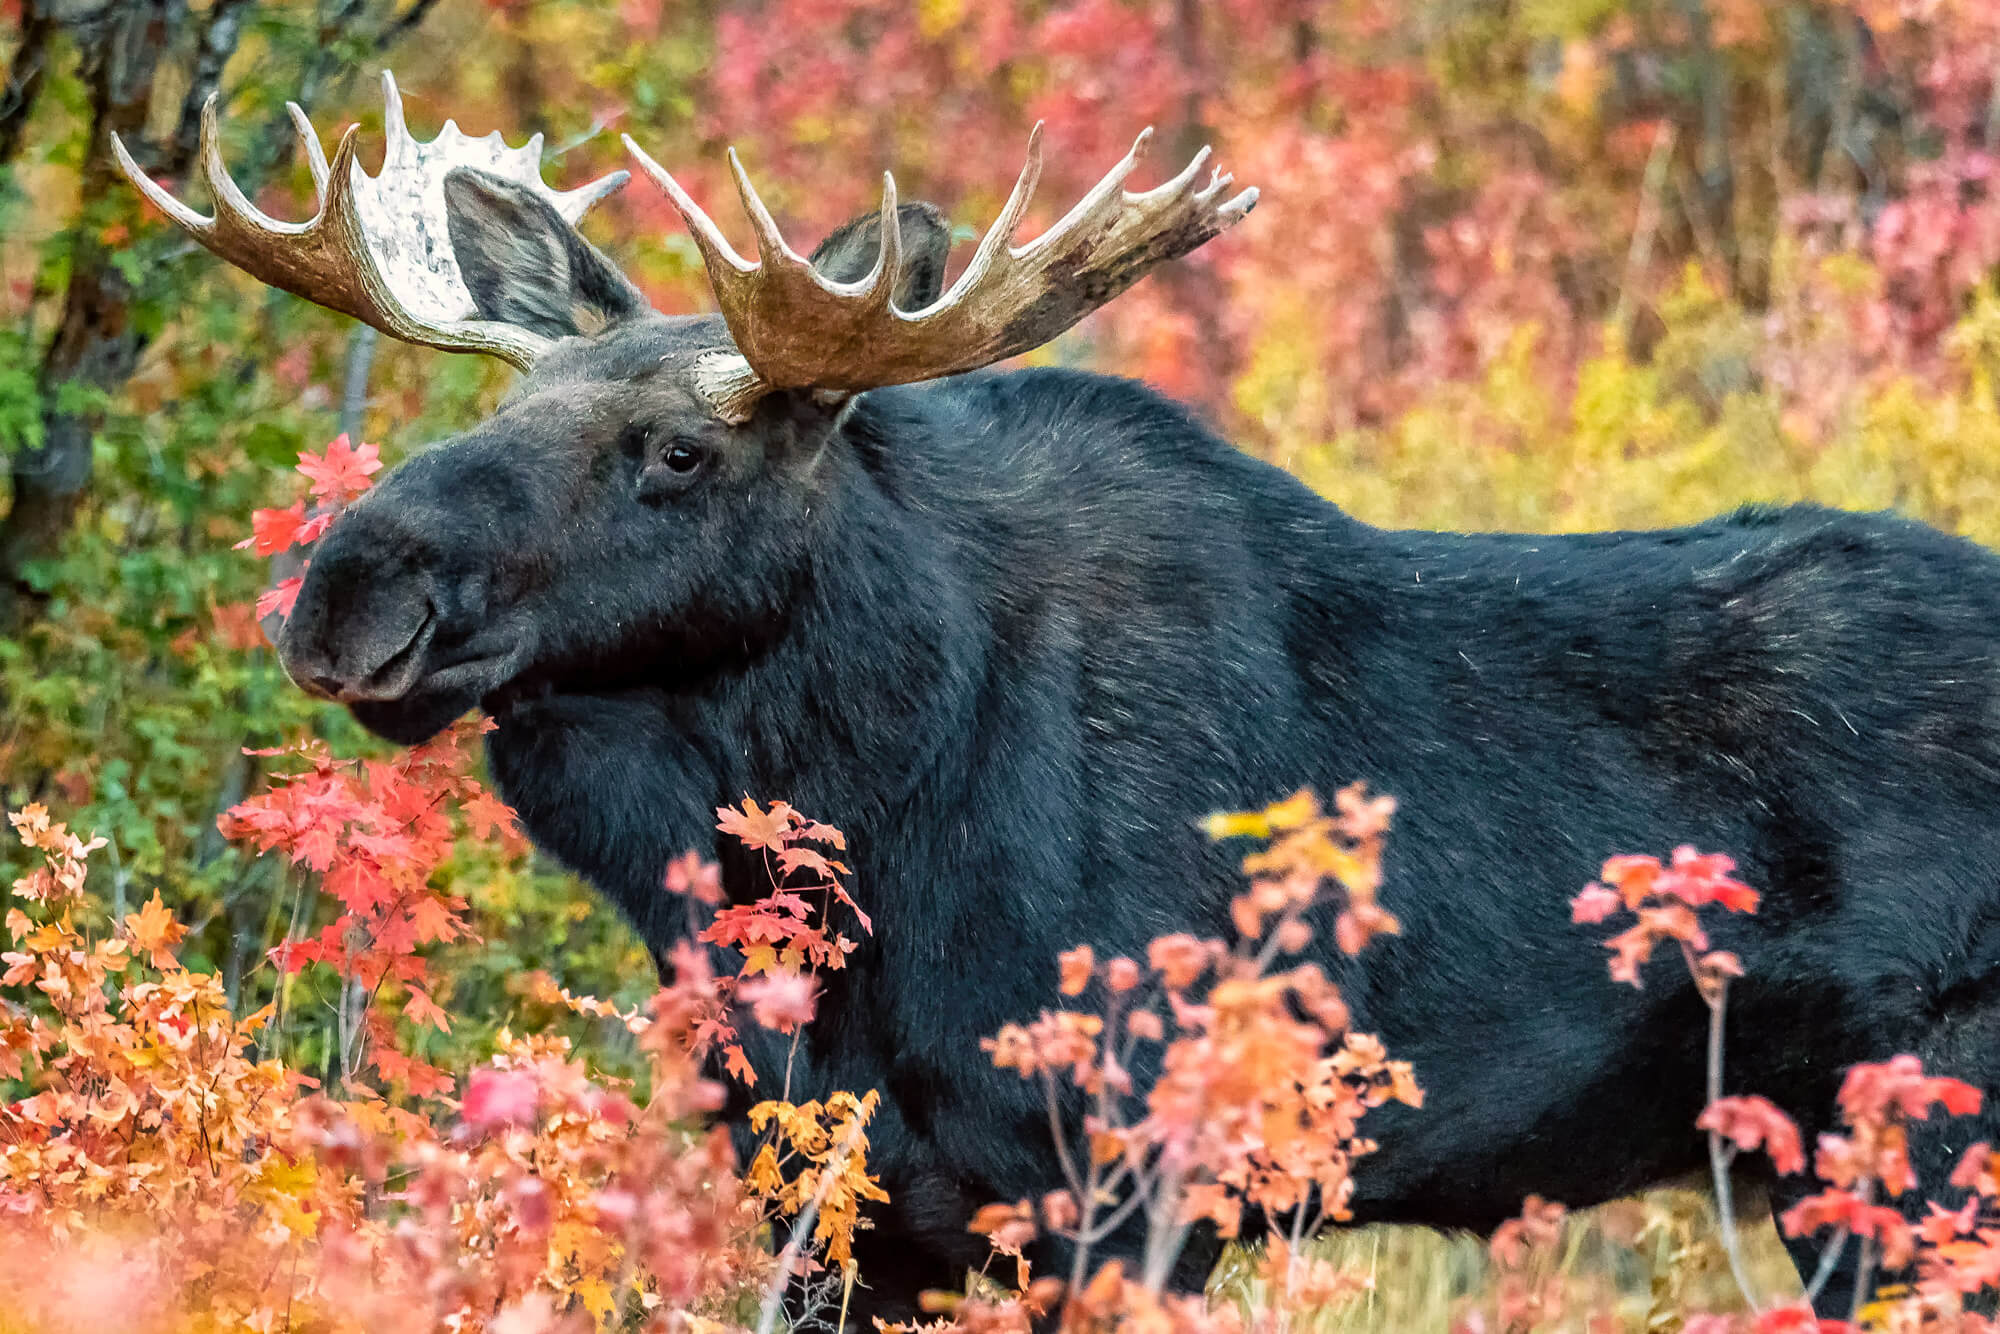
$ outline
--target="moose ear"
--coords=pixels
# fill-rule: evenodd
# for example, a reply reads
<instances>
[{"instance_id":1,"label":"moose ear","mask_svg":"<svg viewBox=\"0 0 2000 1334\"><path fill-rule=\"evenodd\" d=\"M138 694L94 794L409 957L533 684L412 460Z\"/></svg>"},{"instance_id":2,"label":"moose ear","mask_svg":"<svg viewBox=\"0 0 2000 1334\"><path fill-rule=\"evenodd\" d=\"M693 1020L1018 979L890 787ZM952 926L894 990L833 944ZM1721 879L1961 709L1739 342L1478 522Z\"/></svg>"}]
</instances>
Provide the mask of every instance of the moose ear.
<instances>
[{"instance_id":1,"label":"moose ear","mask_svg":"<svg viewBox=\"0 0 2000 1334\"><path fill-rule=\"evenodd\" d=\"M927 203L914 202L901 205L896 214L904 257L902 273L894 289L893 302L902 311L913 312L933 304L942 291L946 257L951 243L950 225L939 209ZM852 219L828 236L814 251L809 259L828 279L853 283L871 272L879 255L881 219L879 210Z\"/></svg>"},{"instance_id":2,"label":"moose ear","mask_svg":"<svg viewBox=\"0 0 2000 1334\"><path fill-rule=\"evenodd\" d=\"M455 259L481 318L524 328L554 339L593 332L646 308L645 299L622 273L539 196L517 183L472 168L456 168L443 181L448 229Z\"/></svg>"}]
</instances>

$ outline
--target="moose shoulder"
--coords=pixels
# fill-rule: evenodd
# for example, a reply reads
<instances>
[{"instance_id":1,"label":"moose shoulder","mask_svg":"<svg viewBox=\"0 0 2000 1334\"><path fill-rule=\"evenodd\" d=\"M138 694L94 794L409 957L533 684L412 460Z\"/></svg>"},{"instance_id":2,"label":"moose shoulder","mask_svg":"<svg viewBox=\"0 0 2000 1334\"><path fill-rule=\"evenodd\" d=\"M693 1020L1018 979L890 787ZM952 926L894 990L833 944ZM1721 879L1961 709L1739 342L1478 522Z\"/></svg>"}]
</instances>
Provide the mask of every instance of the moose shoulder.
<instances>
[{"instance_id":1,"label":"moose shoulder","mask_svg":"<svg viewBox=\"0 0 2000 1334\"><path fill-rule=\"evenodd\" d=\"M1152 267L1205 241L1248 210L1190 172L1145 195L1123 190L1131 158L1052 231L1014 246L1033 155L1005 215L947 290L947 229L928 206L896 204L849 224L806 260L790 252L744 183L764 263L747 264L643 154L637 156L687 218L716 281L721 317L669 318L654 312L572 225L597 186L560 196L490 142L439 138L459 154L408 155L420 180L372 180L338 155L322 215L343 225L281 236L227 202L215 220L161 204L205 243L259 276L408 339L497 353L528 373L489 420L415 457L336 522L322 541L280 648L288 671L387 737L415 741L473 707L497 720L489 754L503 792L538 843L583 873L664 950L685 921L660 888L671 857L711 849L748 895L762 887L715 835L712 810L746 794L783 798L853 835L857 882L876 921L803 1043L808 1087L876 1088L878 1167L892 1199L858 1241L866 1314L905 1315L921 1287L951 1286L984 1246L964 1226L974 1208L1057 1184L1040 1097L1010 1075L981 1068L976 1040L1043 1005L1057 951L1135 952L1159 934L1226 931L1234 851L1198 833L1200 815L1360 777L1401 798L1387 899L1404 925L1353 961L1324 952L1359 1025L1414 1063L1429 1096L1422 1111L1384 1110L1381 1152L1358 1175L1360 1217L1489 1229L1534 1192L1580 1206L1683 1174L1699 1165L1703 1007L1683 978L1612 988L1566 900L1607 855L1686 843L1729 850L1767 896L1718 942L1755 962L1733 999L1732 1079L1807 1116L1829 1112L1841 1069L1907 1049L1990 1090L2000 1087L2000 567L1974 545L1901 520L1800 507L1753 510L1677 531L1551 537L1380 532L1214 437L1175 405L1126 382L1061 372L979 369L1049 338ZM338 250L368 189L420 200L398 245ZM439 287L403 281L382 255L419 253ZM1946 1163L1961 1142L1919 1137L1920 1166Z\"/></svg>"}]
</instances>

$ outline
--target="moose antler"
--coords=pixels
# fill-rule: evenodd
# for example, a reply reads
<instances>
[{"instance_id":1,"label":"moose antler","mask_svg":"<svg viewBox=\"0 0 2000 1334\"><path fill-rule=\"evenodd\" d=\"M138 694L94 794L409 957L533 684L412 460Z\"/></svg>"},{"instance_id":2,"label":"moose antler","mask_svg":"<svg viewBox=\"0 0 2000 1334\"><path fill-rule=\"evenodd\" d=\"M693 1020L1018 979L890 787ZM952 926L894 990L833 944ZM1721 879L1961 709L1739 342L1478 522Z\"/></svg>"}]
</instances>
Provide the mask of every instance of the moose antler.
<instances>
[{"instance_id":1,"label":"moose antler","mask_svg":"<svg viewBox=\"0 0 2000 1334\"><path fill-rule=\"evenodd\" d=\"M1218 170L1197 186L1210 151L1204 147L1177 177L1138 195L1122 189L1150 141L1150 128L1140 134L1128 155L1053 227L1022 247L1011 244L1041 174L1040 123L1030 135L1027 160L1008 201L955 284L927 308L905 313L891 301L903 263L895 183L885 172L880 253L872 272L851 284L830 280L787 244L732 149L728 157L745 211L755 230L760 262L744 261L679 184L627 135L622 141L644 172L662 189L692 231L739 355L714 354L697 367L698 382L724 421L745 421L758 398L775 389L808 387L849 392L946 376L983 367L1046 343L1130 286L1157 264L1194 250L1248 213L1258 198L1254 187L1219 203L1232 178Z\"/></svg>"},{"instance_id":2,"label":"moose antler","mask_svg":"<svg viewBox=\"0 0 2000 1334\"><path fill-rule=\"evenodd\" d=\"M475 168L525 186L545 200L572 225L596 202L624 184L630 173L620 170L572 191L553 191L541 181L539 133L519 148L508 148L498 130L478 139L464 135L451 120L429 144L411 138L393 75L383 71L385 152L381 174L370 178L355 160L356 125L344 132L330 166L308 117L294 102L287 105L314 178L318 212L303 224L272 219L254 206L230 177L218 146L216 100L212 94L202 108L197 175L213 199L214 217L206 217L182 203L141 171L116 133L111 143L122 171L145 197L210 251L262 281L358 319L397 339L447 350L488 353L525 370L551 341L528 329L475 317L476 307L456 262L449 235L443 186L445 174L458 167Z\"/></svg>"}]
</instances>

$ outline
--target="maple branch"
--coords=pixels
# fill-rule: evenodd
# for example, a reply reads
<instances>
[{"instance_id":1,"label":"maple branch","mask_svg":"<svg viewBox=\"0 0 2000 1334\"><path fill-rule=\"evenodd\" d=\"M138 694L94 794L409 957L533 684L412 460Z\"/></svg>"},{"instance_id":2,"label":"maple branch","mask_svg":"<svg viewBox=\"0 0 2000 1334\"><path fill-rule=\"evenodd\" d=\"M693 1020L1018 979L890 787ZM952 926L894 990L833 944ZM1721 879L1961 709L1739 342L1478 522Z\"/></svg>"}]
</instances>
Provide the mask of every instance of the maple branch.
<instances>
[{"instance_id":1,"label":"maple branch","mask_svg":"<svg viewBox=\"0 0 2000 1334\"><path fill-rule=\"evenodd\" d=\"M1874 1271L1877 1255L1877 1245L1874 1237L1862 1236L1855 1285L1848 1318L1851 1326L1860 1328L1862 1310L1872 1293Z\"/></svg>"},{"instance_id":2,"label":"maple branch","mask_svg":"<svg viewBox=\"0 0 2000 1334\"><path fill-rule=\"evenodd\" d=\"M820 1181L813 1199L793 1223L786 1247L778 1258L777 1266L768 1284L761 1304L755 1334L771 1334L782 1308L784 1291L788 1287L793 1268L798 1262L823 1204L844 1170L845 1162L852 1152L865 1124L858 1115L852 1121L840 1145L822 1169Z\"/></svg>"},{"instance_id":3,"label":"maple branch","mask_svg":"<svg viewBox=\"0 0 2000 1334\"><path fill-rule=\"evenodd\" d=\"M1191 1224L1178 1219L1178 1205L1186 1179L1186 1166L1176 1166L1163 1173L1156 1187L1149 1227L1143 1281L1148 1291L1156 1294L1161 1291L1183 1246Z\"/></svg>"},{"instance_id":4,"label":"maple branch","mask_svg":"<svg viewBox=\"0 0 2000 1334\"><path fill-rule=\"evenodd\" d=\"M1618 297L1611 318L1612 327L1626 346L1630 345L1634 290L1642 281L1649 266L1663 211L1661 202L1677 139L1677 125L1667 120L1656 134L1642 180L1639 209L1626 259Z\"/></svg>"},{"instance_id":5,"label":"maple branch","mask_svg":"<svg viewBox=\"0 0 2000 1334\"><path fill-rule=\"evenodd\" d=\"M439 0L415 0L408 10L399 15L378 34L374 46L378 53L386 51L402 36L420 24L436 5Z\"/></svg>"},{"instance_id":6,"label":"maple branch","mask_svg":"<svg viewBox=\"0 0 2000 1334\"><path fill-rule=\"evenodd\" d=\"M1719 1130L1708 1131L1709 1156L1717 1205L1719 1231L1733 1278L1753 1314L1762 1309L1749 1277L1733 1208L1731 1168L1736 1152L1726 1146ZM1710 1010L1707 1050L1707 1106L1712 1106L1721 1099L1726 1005L1728 978L1719 974L1713 979L1714 995L1703 997ZM1681 944L1692 971L1695 966L1691 950L1685 941Z\"/></svg>"},{"instance_id":7,"label":"maple branch","mask_svg":"<svg viewBox=\"0 0 2000 1334\"><path fill-rule=\"evenodd\" d=\"M1082 1201L1083 1179L1076 1169L1066 1142L1053 1075L1045 1069L1041 1074L1052 1137L1066 1182L1077 1198L1080 1208Z\"/></svg>"},{"instance_id":8,"label":"maple branch","mask_svg":"<svg viewBox=\"0 0 2000 1334\"><path fill-rule=\"evenodd\" d=\"M363 439L363 414L367 404L369 379L380 334L371 326L357 322L349 338L344 372L339 419L339 432L348 436L351 442L358 445Z\"/></svg>"},{"instance_id":9,"label":"maple branch","mask_svg":"<svg viewBox=\"0 0 2000 1334\"><path fill-rule=\"evenodd\" d=\"M1808 1303L1814 1302L1836 1270L1846 1242L1851 1234L1851 1229L1843 1224L1825 1245L1811 1282L1806 1285L1804 1296ZM1864 1205L1872 1203L1874 1183L1872 1178L1864 1178L1860 1183L1859 1195Z\"/></svg>"},{"instance_id":10,"label":"maple branch","mask_svg":"<svg viewBox=\"0 0 2000 1334\"><path fill-rule=\"evenodd\" d=\"M1135 1210L1140 1203L1146 1202L1148 1197L1136 1180L1133 1190L1119 1206L1101 1220L1088 1236L1079 1239L1088 1244L1094 1244L1112 1234ZM1115 1179L1105 1184L1103 1189L1110 1190L1117 1184Z\"/></svg>"}]
</instances>

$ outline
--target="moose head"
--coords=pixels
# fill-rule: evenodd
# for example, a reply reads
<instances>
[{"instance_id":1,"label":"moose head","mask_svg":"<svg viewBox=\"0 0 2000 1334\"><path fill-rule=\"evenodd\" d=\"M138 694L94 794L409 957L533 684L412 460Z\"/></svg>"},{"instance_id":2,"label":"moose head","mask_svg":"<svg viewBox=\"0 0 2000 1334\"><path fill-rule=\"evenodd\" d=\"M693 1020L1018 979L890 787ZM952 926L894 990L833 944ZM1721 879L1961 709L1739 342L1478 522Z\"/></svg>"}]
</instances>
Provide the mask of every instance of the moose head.
<instances>
[{"instance_id":1,"label":"moose head","mask_svg":"<svg viewBox=\"0 0 2000 1334\"><path fill-rule=\"evenodd\" d=\"M950 229L929 204L901 204L886 173L881 208L843 225L806 258L789 247L732 151L729 158L759 254L746 262L683 189L627 136L624 146L688 224L718 299L719 315L664 316L575 228L586 209L627 181L623 171L564 193L541 180L540 135L519 149L446 126L429 144L408 134L393 78L384 73L386 154L378 176L362 171L351 126L329 164L304 112L289 107L315 181L319 211L305 224L274 221L246 200L220 159L213 98L203 112L198 177L213 198L213 217L195 212L154 183L115 142L120 167L148 199L204 246L257 278L420 345L501 356L525 377L490 419L415 456L340 516L318 545L279 645L283 667L303 689L347 703L366 726L395 741L416 742L514 682L603 678L639 664L682 663L691 671L776 632L814 530L857 461L842 428L857 394L976 370L1046 343L1163 262L1192 250L1249 212L1255 190L1225 198L1228 175L1201 177L1206 148L1173 180L1141 194L1124 190L1151 132L1053 227L1023 246L1013 243L1041 171L1039 125L1008 202L948 291L943 281Z\"/></svg>"}]
</instances>

